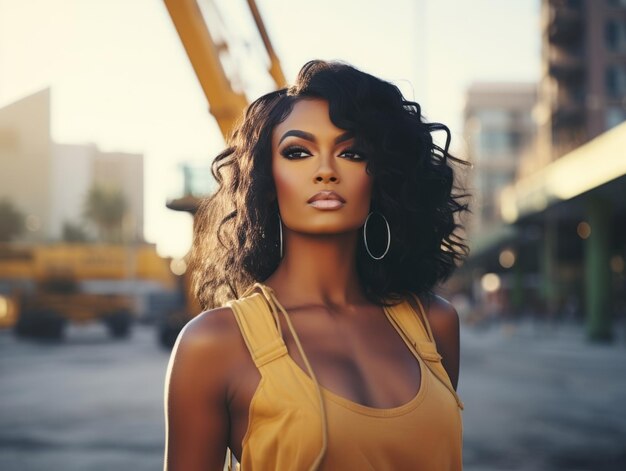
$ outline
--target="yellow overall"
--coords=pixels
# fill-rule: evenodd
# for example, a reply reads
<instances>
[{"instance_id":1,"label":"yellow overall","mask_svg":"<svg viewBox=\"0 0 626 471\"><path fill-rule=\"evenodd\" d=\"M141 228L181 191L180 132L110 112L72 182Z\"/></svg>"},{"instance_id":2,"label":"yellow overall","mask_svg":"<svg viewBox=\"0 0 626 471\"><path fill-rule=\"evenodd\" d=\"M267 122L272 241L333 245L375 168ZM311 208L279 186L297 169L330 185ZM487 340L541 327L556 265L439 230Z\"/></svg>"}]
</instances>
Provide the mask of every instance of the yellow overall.
<instances>
[{"instance_id":1,"label":"yellow overall","mask_svg":"<svg viewBox=\"0 0 626 471\"><path fill-rule=\"evenodd\" d=\"M239 299L225 302L233 311L245 342L260 373L261 380L250 404L248 429L242 443L241 471L296 470L457 471L462 469L462 402L453 387L441 361L430 326L418 297L414 296L421 311L425 326L407 300L384 309L387 318L413 353L421 368L421 384L416 396L402 406L384 409L368 407L339 396L319 385L286 312L277 300L272 288L256 282ZM297 365L288 353L278 321L279 311L282 313L308 370L308 374Z\"/></svg>"}]
</instances>

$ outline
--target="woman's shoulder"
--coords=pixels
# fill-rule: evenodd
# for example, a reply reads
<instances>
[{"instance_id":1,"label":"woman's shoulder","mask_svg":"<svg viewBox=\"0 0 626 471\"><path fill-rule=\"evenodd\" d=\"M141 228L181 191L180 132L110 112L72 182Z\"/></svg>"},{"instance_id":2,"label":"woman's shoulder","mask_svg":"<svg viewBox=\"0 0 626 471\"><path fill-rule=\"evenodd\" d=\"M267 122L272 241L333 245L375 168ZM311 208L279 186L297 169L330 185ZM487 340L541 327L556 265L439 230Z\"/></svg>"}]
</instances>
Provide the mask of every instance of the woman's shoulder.
<instances>
[{"instance_id":1,"label":"woman's shoulder","mask_svg":"<svg viewBox=\"0 0 626 471\"><path fill-rule=\"evenodd\" d=\"M183 328L179 336L180 340L186 342L200 345L211 344L227 344L231 337L238 334L238 327L231 307L227 306L222 306L211 309L205 310L191 319Z\"/></svg>"},{"instance_id":2,"label":"woman's shoulder","mask_svg":"<svg viewBox=\"0 0 626 471\"><path fill-rule=\"evenodd\" d=\"M408 301L416 312L425 314L426 318L433 332L434 339L438 345L445 343L454 343L458 337L459 325L459 316L454 306L442 296L432 293L417 295L424 310L420 310L414 297L408 295Z\"/></svg>"},{"instance_id":3,"label":"woman's shoulder","mask_svg":"<svg viewBox=\"0 0 626 471\"><path fill-rule=\"evenodd\" d=\"M197 315L186 324L181 331L174 347L177 356L187 358L191 361L198 360L212 370L212 377L220 370L227 371L231 361L236 361L241 346L238 340L240 336L236 321L230 307L224 306L204 311Z\"/></svg>"},{"instance_id":4,"label":"woman's shoulder","mask_svg":"<svg viewBox=\"0 0 626 471\"><path fill-rule=\"evenodd\" d=\"M257 292L253 292L224 303L222 306L203 311L188 322L183 329L179 337L181 342L192 344L205 345L209 345L213 348L228 348L238 344L243 345L243 340L241 337L241 331L234 312L230 304L235 302L239 307L238 312L242 312L255 311L261 303L265 304L265 301L260 301L263 296ZM232 341L237 339L241 340L240 342Z\"/></svg>"},{"instance_id":5,"label":"woman's shoulder","mask_svg":"<svg viewBox=\"0 0 626 471\"><path fill-rule=\"evenodd\" d=\"M414 309L418 312L424 312L428 319L429 323L435 322L438 323L453 322L458 321L458 314L452 303L441 296L433 293L424 293L426 294L414 295L418 297L423 310L419 308L414 296L408 296L407 300Z\"/></svg>"},{"instance_id":6,"label":"woman's shoulder","mask_svg":"<svg viewBox=\"0 0 626 471\"><path fill-rule=\"evenodd\" d=\"M441 296L432 293L419 296L420 302L423 306L427 319L432 331L436 347L442 358L442 363L455 389L457 387L459 371L460 339L460 323L458 314L452 303ZM410 296L409 302L417 309L414 298Z\"/></svg>"},{"instance_id":7,"label":"woman's shoulder","mask_svg":"<svg viewBox=\"0 0 626 471\"><path fill-rule=\"evenodd\" d=\"M229 333L237 325L233 315L232 310L229 306L222 306L211 309L205 310L191 319L184 327L181 333L188 338L192 338L198 340L210 340L216 337Z\"/></svg>"}]
</instances>

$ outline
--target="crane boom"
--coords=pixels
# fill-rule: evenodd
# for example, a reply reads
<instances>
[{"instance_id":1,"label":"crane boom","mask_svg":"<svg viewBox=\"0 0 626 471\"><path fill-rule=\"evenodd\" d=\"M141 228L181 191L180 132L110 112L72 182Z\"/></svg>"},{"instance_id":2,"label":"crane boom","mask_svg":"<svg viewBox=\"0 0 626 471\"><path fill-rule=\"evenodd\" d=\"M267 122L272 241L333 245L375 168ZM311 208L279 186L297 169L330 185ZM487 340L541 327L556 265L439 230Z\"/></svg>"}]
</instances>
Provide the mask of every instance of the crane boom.
<instances>
[{"instance_id":1,"label":"crane boom","mask_svg":"<svg viewBox=\"0 0 626 471\"><path fill-rule=\"evenodd\" d=\"M247 105L247 101L244 95L233 90L220 62L218 48L213 40L203 19L202 14L196 0L164 0L166 6L207 99L210 112L215 118L223 135L227 136L241 112Z\"/></svg>"},{"instance_id":2,"label":"crane boom","mask_svg":"<svg viewBox=\"0 0 626 471\"><path fill-rule=\"evenodd\" d=\"M165 5L178 33L208 102L210 112L216 120L223 136L228 136L244 108L249 104L245 95L234 90L224 70L220 57L220 50L229 48L227 44L217 44L213 38L196 0L164 0ZM264 46L270 60L270 65L268 71L277 87L281 88L285 86L286 82L280 63L271 43L258 9L254 0L246 0Z\"/></svg>"}]
</instances>

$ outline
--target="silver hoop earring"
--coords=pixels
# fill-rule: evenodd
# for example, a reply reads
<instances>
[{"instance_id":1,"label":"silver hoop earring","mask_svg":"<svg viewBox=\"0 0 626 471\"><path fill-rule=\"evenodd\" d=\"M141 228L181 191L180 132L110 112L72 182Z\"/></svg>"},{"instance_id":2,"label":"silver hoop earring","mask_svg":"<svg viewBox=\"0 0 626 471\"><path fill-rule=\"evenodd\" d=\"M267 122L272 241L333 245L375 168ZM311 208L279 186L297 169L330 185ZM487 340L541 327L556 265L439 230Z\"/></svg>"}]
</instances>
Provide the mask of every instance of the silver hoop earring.
<instances>
[{"instance_id":1,"label":"silver hoop earring","mask_svg":"<svg viewBox=\"0 0 626 471\"><path fill-rule=\"evenodd\" d=\"M280 255L281 260L283 257L283 240L282 225L282 221L278 212L279 226L279 239Z\"/></svg>"},{"instance_id":2,"label":"silver hoop earring","mask_svg":"<svg viewBox=\"0 0 626 471\"><path fill-rule=\"evenodd\" d=\"M378 213L384 220L386 225L387 231L387 244L386 248L384 252L381 256L377 257L372 254L370 250L368 245L367 240L366 230L368 221L371 216L374 212L370 212L367 217L363 229L363 233L365 246L367 251L371 258L375 260L379 260L383 258L387 253L390 247L391 237L390 231L390 227L386 218L382 213Z\"/></svg>"}]
</instances>

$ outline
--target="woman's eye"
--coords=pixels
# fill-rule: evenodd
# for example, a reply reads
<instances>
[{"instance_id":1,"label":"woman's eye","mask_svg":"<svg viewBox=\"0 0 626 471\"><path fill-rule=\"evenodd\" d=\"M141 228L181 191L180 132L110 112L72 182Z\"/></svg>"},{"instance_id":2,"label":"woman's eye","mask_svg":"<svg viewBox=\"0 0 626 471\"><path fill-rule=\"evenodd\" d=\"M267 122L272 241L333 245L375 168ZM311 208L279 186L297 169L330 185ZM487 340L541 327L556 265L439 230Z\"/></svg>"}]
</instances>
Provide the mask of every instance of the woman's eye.
<instances>
[{"instance_id":1,"label":"woman's eye","mask_svg":"<svg viewBox=\"0 0 626 471\"><path fill-rule=\"evenodd\" d=\"M289 147L285 149L280 153L285 157L291 159L297 159L305 157L310 155L310 153L305 149L301 147Z\"/></svg>"},{"instance_id":2,"label":"woman's eye","mask_svg":"<svg viewBox=\"0 0 626 471\"><path fill-rule=\"evenodd\" d=\"M365 157L359 152L355 150L349 149L347 149L341 153L341 155L346 157L351 160L365 160Z\"/></svg>"}]
</instances>

